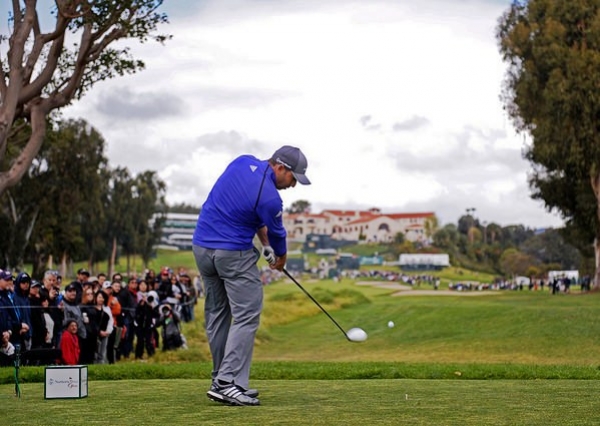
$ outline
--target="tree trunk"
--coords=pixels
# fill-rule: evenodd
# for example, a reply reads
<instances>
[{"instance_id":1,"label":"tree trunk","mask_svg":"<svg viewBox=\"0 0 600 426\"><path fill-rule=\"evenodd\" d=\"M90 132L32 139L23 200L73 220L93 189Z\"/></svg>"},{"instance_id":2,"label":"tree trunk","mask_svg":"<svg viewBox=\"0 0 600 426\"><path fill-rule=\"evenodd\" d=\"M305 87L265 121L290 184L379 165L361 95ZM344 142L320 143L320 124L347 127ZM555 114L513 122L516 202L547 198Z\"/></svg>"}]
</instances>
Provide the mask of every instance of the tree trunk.
<instances>
[{"instance_id":1,"label":"tree trunk","mask_svg":"<svg viewBox=\"0 0 600 426\"><path fill-rule=\"evenodd\" d=\"M595 271L593 283L592 287L595 291L596 290L600 289L600 236L597 235L595 239L594 240L595 262Z\"/></svg>"},{"instance_id":2,"label":"tree trunk","mask_svg":"<svg viewBox=\"0 0 600 426\"><path fill-rule=\"evenodd\" d=\"M595 263L595 272L592 287L595 291L600 289L600 234L597 230L596 235L594 241ZM597 219L600 223L600 172L592 172L591 177L591 183L596 199L597 215Z\"/></svg>"},{"instance_id":3,"label":"tree trunk","mask_svg":"<svg viewBox=\"0 0 600 426\"><path fill-rule=\"evenodd\" d=\"M113 237L111 256L109 262L108 268L110 278L114 273L114 268L116 259L117 247L117 241L116 237Z\"/></svg>"},{"instance_id":4,"label":"tree trunk","mask_svg":"<svg viewBox=\"0 0 600 426\"><path fill-rule=\"evenodd\" d=\"M61 275L63 279L63 284L68 286L69 282L67 282L67 255L65 251L62 255L61 260Z\"/></svg>"},{"instance_id":5,"label":"tree trunk","mask_svg":"<svg viewBox=\"0 0 600 426\"><path fill-rule=\"evenodd\" d=\"M0 196L9 188L17 184L31 165L34 158L38 153L44 141L46 131L46 119L47 109L35 104L31 109L31 126L32 132L26 145L21 151L15 160L11 164L9 170L5 171L0 171ZM0 146L6 147L8 134L8 131L0 133ZM4 150L0 150L0 160L4 157ZM4 114L0 114L0 120L4 119Z\"/></svg>"}]
</instances>

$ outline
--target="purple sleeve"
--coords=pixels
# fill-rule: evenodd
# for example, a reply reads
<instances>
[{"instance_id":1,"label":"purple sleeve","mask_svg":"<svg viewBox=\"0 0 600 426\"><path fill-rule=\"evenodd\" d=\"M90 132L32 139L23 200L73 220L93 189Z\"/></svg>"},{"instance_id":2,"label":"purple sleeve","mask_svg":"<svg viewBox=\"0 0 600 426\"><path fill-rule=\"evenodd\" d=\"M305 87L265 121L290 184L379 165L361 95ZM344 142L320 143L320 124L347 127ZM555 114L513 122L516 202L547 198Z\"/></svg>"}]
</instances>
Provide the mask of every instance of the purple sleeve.
<instances>
[{"instance_id":1,"label":"purple sleeve","mask_svg":"<svg viewBox=\"0 0 600 426\"><path fill-rule=\"evenodd\" d=\"M258 206L257 212L262 222L267 226L269 243L278 257L285 255L287 252L287 248L286 239L287 233L283 225L283 205L280 199L273 199Z\"/></svg>"}]
</instances>

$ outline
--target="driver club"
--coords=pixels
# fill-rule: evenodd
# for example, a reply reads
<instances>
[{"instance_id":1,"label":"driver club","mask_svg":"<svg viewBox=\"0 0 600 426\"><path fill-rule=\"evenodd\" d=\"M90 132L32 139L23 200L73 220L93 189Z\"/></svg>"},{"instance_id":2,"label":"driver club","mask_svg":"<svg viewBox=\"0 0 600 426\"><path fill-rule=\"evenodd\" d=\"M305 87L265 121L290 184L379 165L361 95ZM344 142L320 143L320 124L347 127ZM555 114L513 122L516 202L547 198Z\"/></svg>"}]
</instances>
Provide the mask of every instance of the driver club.
<instances>
[{"instance_id":1,"label":"driver club","mask_svg":"<svg viewBox=\"0 0 600 426\"><path fill-rule=\"evenodd\" d=\"M355 342L361 342L367 340L367 333L360 328L352 328L346 332L338 323L319 303L314 297L310 295L298 281L284 268L283 271L285 275L289 278L311 299L327 316L337 327L344 335L348 341Z\"/></svg>"}]
</instances>

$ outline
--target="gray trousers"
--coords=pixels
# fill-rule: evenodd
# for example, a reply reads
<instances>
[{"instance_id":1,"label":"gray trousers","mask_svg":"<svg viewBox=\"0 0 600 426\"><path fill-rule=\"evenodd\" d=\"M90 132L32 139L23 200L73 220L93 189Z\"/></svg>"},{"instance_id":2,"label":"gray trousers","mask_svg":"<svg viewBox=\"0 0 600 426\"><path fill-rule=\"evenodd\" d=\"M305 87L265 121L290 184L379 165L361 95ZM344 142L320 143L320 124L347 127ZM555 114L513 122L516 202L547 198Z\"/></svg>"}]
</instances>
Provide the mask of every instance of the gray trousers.
<instances>
[{"instance_id":1,"label":"gray trousers","mask_svg":"<svg viewBox=\"0 0 600 426\"><path fill-rule=\"evenodd\" d=\"M261 255L256 248L244 251L216 250L193 246L193 251L198 269L204 281L205 295L205 319L207 336L213 360L212 379L233 383L245 389L249 389L249 377L255 337L259 325L263 302L263 290L258 269L256 264Z\"/></svg>"},{"instance_id":2,"label":"gray trousers","mask_svg":"<svg viewBox=\"0 0 600 426\"><path fill-rule=\"evenodd\" d=\"M107 356L108 336L102 337L98 336L97 347L94 360L94 363L99 364L108 364Z\"/></svg>"}]
</instances>

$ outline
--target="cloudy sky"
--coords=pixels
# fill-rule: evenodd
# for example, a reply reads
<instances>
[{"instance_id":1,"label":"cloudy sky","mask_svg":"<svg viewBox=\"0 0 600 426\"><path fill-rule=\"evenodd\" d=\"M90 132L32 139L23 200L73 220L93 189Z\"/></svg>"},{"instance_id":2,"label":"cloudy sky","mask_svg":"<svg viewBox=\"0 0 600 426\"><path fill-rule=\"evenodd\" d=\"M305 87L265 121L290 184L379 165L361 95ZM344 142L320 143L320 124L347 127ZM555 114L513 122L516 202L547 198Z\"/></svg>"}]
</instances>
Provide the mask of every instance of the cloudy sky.
<instances>
[{"instance_id":1,"label":"cloudy sky","mask_svg":"<svg viewBox=\"0 0 600 426\"><path fill-rule=\"evenodd\" d=\"M171 23L163 29L174 37L163 46L153 43L133 46L134 54L145 61L148 69L141 73L99 84L82 100L65 110L67 116L85 118L104 135L111 164L126 166L133 172L155 169L168 185L167 201L200 205L229 161L243 153L266 159L282 144L296 145L304 151L309 161L307 174L314 184L283 191L284 207L299 199L309 200L314 210L380 207L385 212L435 211L442 224L453 223L471 207L480 220L504 225L519 224L535 227L561 225L559 216L547 213L541 203L531 200L527 177L530 166L521 156L528 139L516 134L499 100L505 69L495 39L495 24L511 0L164 0Z\"/></svg>"}]
</instances>

